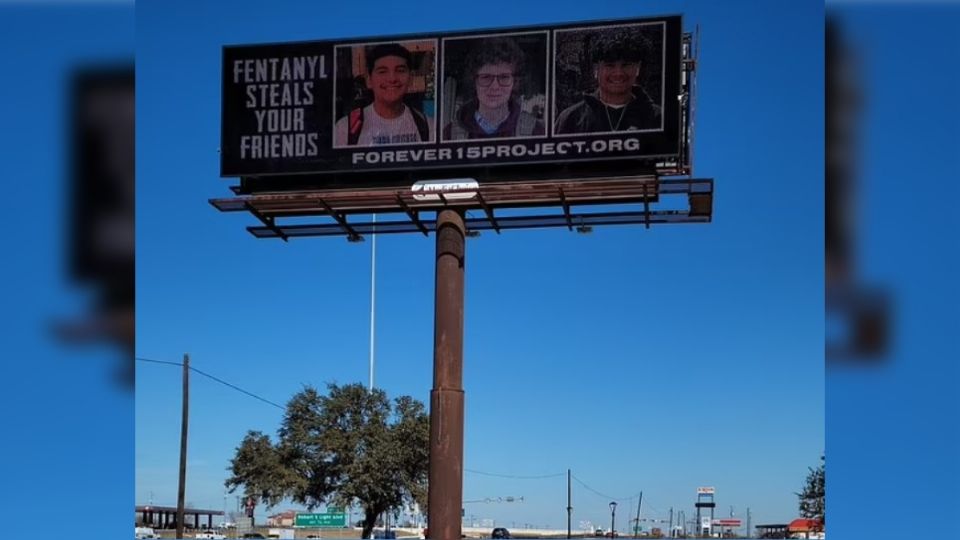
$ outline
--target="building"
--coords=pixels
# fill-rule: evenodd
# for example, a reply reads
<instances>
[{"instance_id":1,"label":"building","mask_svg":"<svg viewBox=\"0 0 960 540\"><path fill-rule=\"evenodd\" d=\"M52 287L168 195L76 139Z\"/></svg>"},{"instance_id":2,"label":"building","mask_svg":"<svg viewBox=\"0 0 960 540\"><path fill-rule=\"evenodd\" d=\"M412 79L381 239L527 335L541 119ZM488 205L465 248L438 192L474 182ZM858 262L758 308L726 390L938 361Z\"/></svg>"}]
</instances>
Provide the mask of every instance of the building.
<instances>
[{"instance_id":1,"label":"building","mask_svg":"<svg viewBox=\"0 0 960 540\"><path fill-rule=\"evenodd\" d=\"M787 530L790 538L817 539L825 538L823 532L824 528L823 524L820 520L814 519L799 518L794 520L788 525Z\"/></svg>"},{"instance_id":2,"label":"building","mask_svg":"<svg viewBox=\"0 0 960 540\"><path fill-rule=\"evenodd\" d=\"M139 526L150 527L157 529L171 529L176 528L177 507L149 505L135 505L135 524ZM184 527L196 529L206 527L213 528L213 516L224 516L224 511L203 509L184 508ZM206 524L202 523L206 516Z\"/></svg>"},{"instance_id":3,"label":"building","mask_svg":"<svg viewBox=\"0 0 960 540\"><path fill-rule=\"evenodd\" d=\"M766 539L783 539L788 537L788 524L764 524L755 526L757 531L756 536L757 538Z\"/></svg>"},{"instance_id":4,"label":"building","mask_svg":"<svg viewBox=\"0 0 960 540\"><path fill-rule=\"evenodd\" d=\"M297 512L293 510L288 510L280 513L268 516L267 521L267 527L294 527L296 515Z\"/></svg>"}]
</instances>

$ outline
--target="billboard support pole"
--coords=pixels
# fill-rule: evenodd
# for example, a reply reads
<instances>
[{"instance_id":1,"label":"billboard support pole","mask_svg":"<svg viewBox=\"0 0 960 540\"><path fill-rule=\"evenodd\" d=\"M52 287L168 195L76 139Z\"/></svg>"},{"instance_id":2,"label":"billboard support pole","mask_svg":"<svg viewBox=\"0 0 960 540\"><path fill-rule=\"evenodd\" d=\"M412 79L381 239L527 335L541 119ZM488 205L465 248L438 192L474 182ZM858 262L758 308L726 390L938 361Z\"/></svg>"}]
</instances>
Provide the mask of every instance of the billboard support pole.
<instances>
[{"instance_id":1,"label":"billboard support pole","mask_svg":"<svg viewBox=\"0 0 960 540\"><path fill-rule=\"evenodd\" d=\"M458 211L444 208L437 213L436 240L434 374L430 405L430 449L428 499L428 523L431 538L437 540L459 540L461 536L461 520L463 473L464 395L462 385L463 361L463 331L465 228L463 215Z\"/></svg>"}]
</instances>

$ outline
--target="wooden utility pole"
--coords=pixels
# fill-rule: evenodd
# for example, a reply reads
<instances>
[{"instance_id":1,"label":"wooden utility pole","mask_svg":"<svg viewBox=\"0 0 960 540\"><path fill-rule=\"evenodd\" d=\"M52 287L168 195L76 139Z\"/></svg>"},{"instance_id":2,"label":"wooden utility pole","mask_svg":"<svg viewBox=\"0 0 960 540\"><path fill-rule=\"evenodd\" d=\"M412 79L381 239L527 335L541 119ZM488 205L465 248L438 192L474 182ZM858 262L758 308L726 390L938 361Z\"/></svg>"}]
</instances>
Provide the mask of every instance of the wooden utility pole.
<instances>
[{"instance_id":1,"label":"wooden utility pole","mask_svg":"<svg viewBox=\"0 0 960 540\"><path fill-rule=\"evenodd\" d=\"M176 524L176 538L183 538L184 528L184 512L187 448L189 399L189 355L184 354L183 361L182 402L182 412L178 490Z\"/></svg>"}]
</instances>

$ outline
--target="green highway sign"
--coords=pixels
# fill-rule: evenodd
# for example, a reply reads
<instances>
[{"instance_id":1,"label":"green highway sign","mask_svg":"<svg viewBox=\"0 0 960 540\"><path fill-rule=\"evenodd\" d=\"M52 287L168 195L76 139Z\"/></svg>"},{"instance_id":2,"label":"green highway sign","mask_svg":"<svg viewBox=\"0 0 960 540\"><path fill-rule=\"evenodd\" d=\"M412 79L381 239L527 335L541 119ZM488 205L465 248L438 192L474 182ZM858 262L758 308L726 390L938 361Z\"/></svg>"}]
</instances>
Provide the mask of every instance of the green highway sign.
<instances>
[{"instance_id":1,"label":"green highway sign","mask_svg":"<svg viewBox=\"0 0 960 540\"><path fill-rule=\"evenodd\" d=\"M346 513L298 513L295 517L295 527L333 528L338 528L346 526Z\"/></svg>"}]
</instances>

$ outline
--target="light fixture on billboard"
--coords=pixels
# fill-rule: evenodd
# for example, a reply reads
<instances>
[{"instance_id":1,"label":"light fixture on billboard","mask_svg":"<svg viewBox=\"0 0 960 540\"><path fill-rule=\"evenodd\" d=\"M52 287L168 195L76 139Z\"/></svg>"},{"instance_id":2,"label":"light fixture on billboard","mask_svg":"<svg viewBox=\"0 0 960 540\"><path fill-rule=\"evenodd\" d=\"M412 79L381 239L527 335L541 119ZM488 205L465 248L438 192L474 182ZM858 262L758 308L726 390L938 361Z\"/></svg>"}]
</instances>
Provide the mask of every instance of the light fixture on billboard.
<instances>
[{"instance_id":1,"label":"light fixture on billboard","mask_svg":"<svg viewBox=\"0 0 960 540\"><path fill-rule=\"evenodd\" d=\"M418 201L440 201L442 193L442 199L446 201L472 199L476 196L479 185L476 179L472 178L452 178L450 179L420 180L414 183L411 187L414 199Z\"/></svg>"},{"instance_id":2,"label":"light fixture on billboard","mask_svg":"<svg viewBox=\"0 0 960 540\"><path fill-rule=\"evenodd\" d=\"M583 219L581 216L580 220L580 224L576 228L576 232L582 234L587 234L592 233L593 229L592 227L583 223Z\"/></svg>"}]
</instances>

